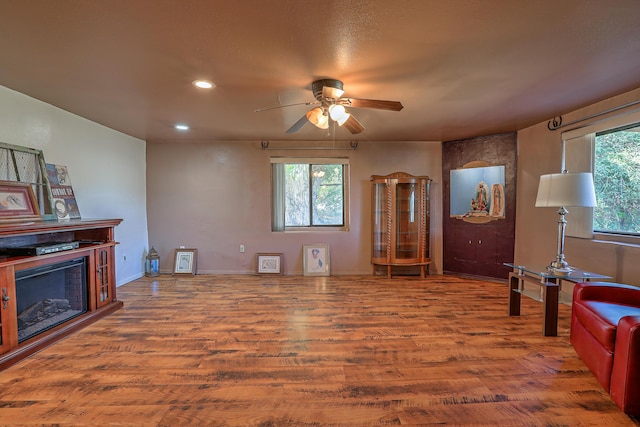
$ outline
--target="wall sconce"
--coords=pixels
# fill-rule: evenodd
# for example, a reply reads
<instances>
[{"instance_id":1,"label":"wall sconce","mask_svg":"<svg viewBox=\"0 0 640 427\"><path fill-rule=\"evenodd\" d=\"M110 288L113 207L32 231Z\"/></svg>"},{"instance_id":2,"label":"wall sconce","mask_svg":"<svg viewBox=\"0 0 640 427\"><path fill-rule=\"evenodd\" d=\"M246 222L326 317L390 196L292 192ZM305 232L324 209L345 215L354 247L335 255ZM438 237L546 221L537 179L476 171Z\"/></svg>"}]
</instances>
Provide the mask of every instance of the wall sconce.
<instances>
[{"instance_id":1,"label":"wall sconce","mask_svg":"<svg viewBox=\"0 0 640 427\"><path fill-rule=\"evenodd\" d=\"M566 261L564 253L564 242L566 223L565 215L569 213L566 207L596 207L596 199L592 174L583 172L579 173L570 173L566 172L560 173L542 175L540 178L535 207L558 207L558 213L560 216L558 223L557 252L555 260L551 262L547 269L554 274L559 275L564 275L568 274L573 270Z\"/></svg>"},{"instance_id":2,"label":"wall sconce","mask_svg":"<svg viewBox=\"0 0 640 427\"><path fill-rule=\"evenodd\" d=\"M155 277L159 275L159 267L160 259L159 255L156 250L152 247L149 251L145 261L145 275L151 277Z\"/></svg>"}]
</instances>

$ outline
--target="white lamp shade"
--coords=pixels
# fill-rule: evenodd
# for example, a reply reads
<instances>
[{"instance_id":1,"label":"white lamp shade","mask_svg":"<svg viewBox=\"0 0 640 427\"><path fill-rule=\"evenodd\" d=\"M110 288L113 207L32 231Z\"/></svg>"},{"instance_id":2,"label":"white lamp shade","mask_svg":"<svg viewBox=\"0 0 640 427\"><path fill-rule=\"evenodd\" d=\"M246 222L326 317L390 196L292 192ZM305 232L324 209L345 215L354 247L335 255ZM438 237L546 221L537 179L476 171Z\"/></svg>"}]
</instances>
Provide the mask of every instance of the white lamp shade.
<instances>
[{"instance_id":1,"label":"white lamp shade","mask_svg":"<svg viewBox=\"0 0 640 427\"><path fill-rule=\"evenodd\" d=\"M347 114L345 109L344 106L338 104L336 105L332 105L329 107L329 111L331 119L332 119L339 122L341 120L344 122L348 117L349 116L345 117Z\"/></svg>"},{"instance_id":2,"label":"white lamp shade","mask_svg":"<svg viewBox=\"0 0 640 427\"><path fill-rule=\"evenodd\" d=\"M566 173L548 174L540 176L539 186L535 206L538 207L569 207L573 206L588 207L596 207L596 199L592 174L587 172L581 172L579 173Z\"/></svg>"}]
</instances>

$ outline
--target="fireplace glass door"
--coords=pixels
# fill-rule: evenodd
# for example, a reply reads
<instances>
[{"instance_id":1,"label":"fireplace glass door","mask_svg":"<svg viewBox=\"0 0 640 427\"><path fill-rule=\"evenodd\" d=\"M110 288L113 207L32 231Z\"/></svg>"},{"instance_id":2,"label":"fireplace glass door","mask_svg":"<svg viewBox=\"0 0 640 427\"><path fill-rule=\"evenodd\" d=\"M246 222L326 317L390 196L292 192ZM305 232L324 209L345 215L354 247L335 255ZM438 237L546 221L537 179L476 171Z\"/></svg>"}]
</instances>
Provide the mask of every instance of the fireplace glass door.
<instances>
[{"instance_id":1,"label":"fireplace glass door","mask_svg":"<svg viewBox=\"0 0 640 427\"><path fill-rule=\"evenodd\" d=\"M18 317L18 342L22 342L71 319L87 311L87 265L86 256L72 260L16 271L16 301Z\"/></svg>"}]
</instances>

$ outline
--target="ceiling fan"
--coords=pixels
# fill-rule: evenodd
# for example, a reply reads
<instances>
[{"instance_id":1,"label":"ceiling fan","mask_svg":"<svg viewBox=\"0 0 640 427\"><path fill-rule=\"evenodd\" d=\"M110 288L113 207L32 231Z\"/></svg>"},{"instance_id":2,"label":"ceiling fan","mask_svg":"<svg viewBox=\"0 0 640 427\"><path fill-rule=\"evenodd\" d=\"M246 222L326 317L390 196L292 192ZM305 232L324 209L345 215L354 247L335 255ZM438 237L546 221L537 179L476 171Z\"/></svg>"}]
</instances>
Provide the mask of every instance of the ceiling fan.
<instances>
[{"instance_id":1,"label":"ceiling fan","mask_svg":"<svg viewBox=\"0 0 640 427\"><path fill-rule=\"evenodd\" d=\"M286 133L293 133L297 131L308 122L321 129L327 129L329 125L329 118L347 129L353 134L361 133L365 127L351 114L347 112L345 107L380 109L382 110L399 111L403 109L403 105L398 101L363 99L342 97L344 92L343 87L343 82L335 79L323 79L312 82L312 91L316 101L281 106L261 109L256 110L256 112L296 105L317 105L311 109L287 130Z\"/></svg>"}]
</instances>

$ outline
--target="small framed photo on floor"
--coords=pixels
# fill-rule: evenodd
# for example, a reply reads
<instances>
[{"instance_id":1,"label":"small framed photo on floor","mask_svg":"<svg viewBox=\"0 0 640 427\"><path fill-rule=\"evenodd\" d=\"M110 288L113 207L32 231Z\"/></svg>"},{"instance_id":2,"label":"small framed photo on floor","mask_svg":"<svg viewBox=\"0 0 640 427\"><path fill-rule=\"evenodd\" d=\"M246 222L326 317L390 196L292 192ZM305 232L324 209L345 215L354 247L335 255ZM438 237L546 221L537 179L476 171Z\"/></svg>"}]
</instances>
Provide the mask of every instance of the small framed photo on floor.
<instances>
[{"instance_id":1,"label":"small framed photo on floor","mask_svg":"<svg viewBox=\"0 0 640 427\"><path fill-rule=\"evenodd\" d=\"M256 253L257 261L257 274L266 274L283 275L283 253Z\"/></svg>"},{"instance_id":2,"label":"small framed photo on floor","mask_svg":"<svg viewBox=\"0 0 640 427\"><path fill-rule=\"evenodd\" d=\"M303 245L303 272L305 276L330 276L330 265L329 246L326 244L317 244L313 245Z\"/></svg>"},{"instance_id":3,"label":"small framed photo on floor","mask_svg":"<svg viewBox=\"0 0 640 427\"><path fill-rule=\"evenodd\" d=\"M175 253L173 274L189 274L194 275L196 274L197 254L197 249L187 249L182 248L178 249L175 249Z\"/></svg>"}]
</instances>

